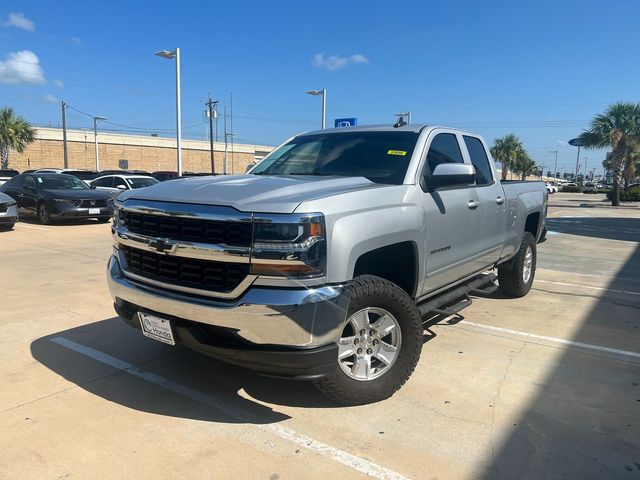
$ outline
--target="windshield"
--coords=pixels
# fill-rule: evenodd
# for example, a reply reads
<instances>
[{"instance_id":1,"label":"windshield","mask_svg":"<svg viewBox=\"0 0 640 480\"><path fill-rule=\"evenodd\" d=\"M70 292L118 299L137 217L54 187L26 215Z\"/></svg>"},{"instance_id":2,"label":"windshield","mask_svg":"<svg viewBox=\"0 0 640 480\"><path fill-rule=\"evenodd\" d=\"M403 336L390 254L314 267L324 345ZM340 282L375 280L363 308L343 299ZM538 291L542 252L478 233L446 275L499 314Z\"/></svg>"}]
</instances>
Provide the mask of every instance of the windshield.
<instances>
[{"instance_id":1,"label":"windshield","mask_svg":"<svg viewBox=\"0 0 640 480\"><path fill-rule=\"evenodd\" d=\"M34 177L39 189L55 190L72 189L85 190L90 188L81 180L73 176L60 174L50 175L43 176L35 175Z\"/></svg>"},{"instance_id":2,"label":"windshield","mask_svg":"<svg viewBox=\"0 0 640 480\"><path fill-rule=\"evenodd\" d=\"M153 178L127 178L126 180L130 185L132 189L133 189L141 188L153 185L159 182L157 180Z\"/></svg>"},{"instance_id":3,"label":"windshield","mask_svg":"<svg viewBox=\"0 0 640 480\"><path fill-rule=\"evenodd\" d=\"M309 175L364 176L374 183L395 184L402 184L416 142L419 134L414 132L389 132L372 131L364 132L324 133L298 136L274 151L258 164L251 173L257 175Z\"/></svg>"}]
</instances>

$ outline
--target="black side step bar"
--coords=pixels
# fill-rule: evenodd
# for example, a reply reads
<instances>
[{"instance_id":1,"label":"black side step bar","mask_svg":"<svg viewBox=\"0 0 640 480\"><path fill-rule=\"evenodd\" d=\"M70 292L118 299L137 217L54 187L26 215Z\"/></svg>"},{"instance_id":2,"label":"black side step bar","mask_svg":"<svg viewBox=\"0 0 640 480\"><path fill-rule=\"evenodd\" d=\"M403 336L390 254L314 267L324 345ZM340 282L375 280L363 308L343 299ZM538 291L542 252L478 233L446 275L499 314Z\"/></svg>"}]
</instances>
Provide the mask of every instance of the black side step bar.
<instances>
[{"instance_id":1,"label":"black side step bar","mask_svg":"<svg viewBox=\"0 0 640 480\"><path fill-rule=\"evenodd\" d=\"M417 307L421 315L425 316L430 313L435 313L448 316L457 313L472 304L472 300L469 295L470 293L486 295L494 292L498 287L493 283L497 278L495 274L491 273L476 278L464 284L447 291L424 303L418 305ZM453 305L445 308L440 308L461 298L461 300ZM488 288L481 288L486 285Z\"/></svg>"}]
</instances>

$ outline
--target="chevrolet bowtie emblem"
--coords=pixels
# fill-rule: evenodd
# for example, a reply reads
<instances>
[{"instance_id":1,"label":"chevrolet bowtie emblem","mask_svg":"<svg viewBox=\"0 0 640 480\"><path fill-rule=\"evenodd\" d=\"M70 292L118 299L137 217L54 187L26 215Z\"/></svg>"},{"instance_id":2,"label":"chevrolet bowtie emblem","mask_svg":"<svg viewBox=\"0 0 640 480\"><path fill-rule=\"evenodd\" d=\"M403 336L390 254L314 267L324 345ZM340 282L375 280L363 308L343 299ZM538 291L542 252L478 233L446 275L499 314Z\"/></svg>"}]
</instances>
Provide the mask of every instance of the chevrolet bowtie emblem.
<instances>
[{"instance_id":1,"label":"chevrolet bowtie emblem","mask_svg":"<svg viewBox=\"0 0 640 480\"><path fill-rule=\"evenodd\" d=\"M151 249L155 249L159 253L169 253L173 251L176 245L175 243L162 239L153 239L148 244Z\"/></svg>"}]
</instances>

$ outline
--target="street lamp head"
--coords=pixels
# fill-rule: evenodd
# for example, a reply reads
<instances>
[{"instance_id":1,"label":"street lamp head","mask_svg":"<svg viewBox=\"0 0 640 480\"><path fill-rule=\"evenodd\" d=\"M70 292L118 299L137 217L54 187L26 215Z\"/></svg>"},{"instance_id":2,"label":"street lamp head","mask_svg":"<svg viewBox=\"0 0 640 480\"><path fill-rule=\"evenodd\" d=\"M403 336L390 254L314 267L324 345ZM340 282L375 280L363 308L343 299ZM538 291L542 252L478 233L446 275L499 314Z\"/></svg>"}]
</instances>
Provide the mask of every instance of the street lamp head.
<instances>
[{"instance_id":1,"label":"street lamp head","mask_svg":"<svg viewBox=\"0 0 640 480\"><path fill-rule=\"evenodd\" d=\"M101 116L93 116L93 117L96 121L107 120L107 117Z\"/></svg>"},{"instance_id":2,"label":"street lamp head","mask_svg":"<svg viewBox=\"0 0 640 480\"><path fill-rule=\"evenodd\" d=\"M311 91L307 91L304 93L311 95L322 95L324 94L324 90L309 90Z\"/></svg>"},{"instance_id":3,"label":"street lamp head","mask_svg":"<svg viewBox=\"0 0 640 480\"><path fill-rule=\"evenodd\" d=\"M168 59L172 59L176 57L176 51L161 50L154 53L154 55L164 58Z\"/></svg>"}]
</instances>

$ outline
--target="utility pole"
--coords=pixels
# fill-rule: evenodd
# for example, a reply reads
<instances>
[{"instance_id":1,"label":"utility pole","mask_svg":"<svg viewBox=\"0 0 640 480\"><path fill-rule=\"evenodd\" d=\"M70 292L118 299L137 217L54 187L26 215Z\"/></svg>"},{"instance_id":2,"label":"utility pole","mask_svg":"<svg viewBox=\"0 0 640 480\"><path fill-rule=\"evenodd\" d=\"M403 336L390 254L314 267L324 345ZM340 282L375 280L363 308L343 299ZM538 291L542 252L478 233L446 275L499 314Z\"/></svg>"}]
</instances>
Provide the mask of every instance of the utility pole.
<instances>
[{"instance_id":1,"label":"utility pole","mask_svg":"<svg viewBox=\"0 0 640 480\"><path fill-rule=\"evenodd\" d=\"M230 131L231 139L231 174L233 174L234 160L234 140L233 135L234 137L233 118L233 95L231 91L230 96L230 127L231 133Z\"/></svg>"},{"instance_id":2,"label":"utility pole","mask_svg":"<svg viewBox=\"0 0 640 480\"><path fill-rule=\"evenodd\" d=\"M578 145L578 150L577 155L576 166L575 179L576 184L579 170L579 166L580 152L581 145Z\"/></svg>"},{"instance_id":3,"label":"utility pole","mask_svg":"<svg viewBox=\"0 0 640 480\"><path fill-rule=\"evenodd\" d=\"M206 104L208 108L209 124L210 153L211 161L211 170L212 174L215 174L214 146L213 131L213 125L214 107L218 102L211 99L210 94L208 100Z\"/></svg>"},{"instance_id":4,"label":"utility pole","mask_svg":"<svg viewBox=\"0 0 640 480\"><path fill-rule=\"evenodd\" d=\"M64 100L61 101L62 113L62 117L63 139L63 147L64 169L68 168L68 156L67 141L66 118L66 108L67 106Z\"/></svg>"},{"instance_id":5,"label":"utility pole","mask_svg":"<svg viewBox=\"0 0 640 480\"><path fill-rule=\"evenodd\" d=\"M585 182L588 181L588 171L587 167L588 163L588 156L586 156L585 159L585 167L584 171L585 171L584 177Z\"/></svg>"},{"instance_id":6,"label":"utility pole","mask_svg":"<svg viewBox=\"0 0 640 480\"><path fill-rule=\"evenodd\" d=\"M224 159L223 172L226 176L227 173L228 163L228 142L227 125L227 121L226 104L224 107L224 144L225 142Z\"/></svg>"}]
</instances>

